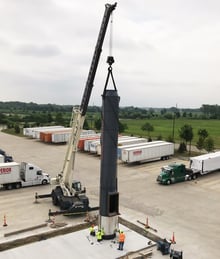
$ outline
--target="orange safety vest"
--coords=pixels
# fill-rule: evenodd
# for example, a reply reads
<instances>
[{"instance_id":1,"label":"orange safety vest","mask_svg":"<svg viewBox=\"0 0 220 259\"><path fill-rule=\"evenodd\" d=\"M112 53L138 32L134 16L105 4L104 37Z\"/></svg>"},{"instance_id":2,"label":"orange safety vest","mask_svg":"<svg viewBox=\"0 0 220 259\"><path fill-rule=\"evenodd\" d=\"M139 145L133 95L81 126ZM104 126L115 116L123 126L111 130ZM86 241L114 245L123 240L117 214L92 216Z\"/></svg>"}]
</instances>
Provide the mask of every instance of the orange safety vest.
<instances>
[{"instance_id":1,"label":"orange safety vest","mask_svg":"<svg viewBox=\"0 0 220 259\"><path fill-rule=\"evenodd\" d=\"M119 236L119 242L124 242L125 240L125 234L124 233L120 233Z\"/></svg>"}]
</instances>

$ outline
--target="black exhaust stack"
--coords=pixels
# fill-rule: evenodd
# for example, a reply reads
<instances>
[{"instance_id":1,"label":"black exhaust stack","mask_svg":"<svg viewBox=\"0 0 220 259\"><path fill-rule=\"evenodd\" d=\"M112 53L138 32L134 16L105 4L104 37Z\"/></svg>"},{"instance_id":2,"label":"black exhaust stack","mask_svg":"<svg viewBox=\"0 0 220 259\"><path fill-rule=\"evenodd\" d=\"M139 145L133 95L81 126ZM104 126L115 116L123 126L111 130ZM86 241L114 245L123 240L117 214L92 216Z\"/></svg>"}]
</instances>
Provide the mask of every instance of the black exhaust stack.
<instances>
[{"instance_id":1,"label":"black exhaust stack","mask_svg":"<svg viewBox=\"0 0 220 259\"><path fill-rule=\"evenodd\" d=\"M108 57L109 68L108 69L108 74L104 91L102 97L102 121L101 144L102 149L101 156L101 165L100 188L100 207L99 224L99 228L104 231L103 239L111 239L115 237L116 229L118 229L119 200L118 186L117 181L117 150L118 140L119 124L118 126L119 102L120 98L118 95L114 80L112 73L111 65L114 61L113 57ZM109 80L109 76L111 76L113 82L114 88L113 90L107 90L106 88Z\"/></svg>"}]
</instances>

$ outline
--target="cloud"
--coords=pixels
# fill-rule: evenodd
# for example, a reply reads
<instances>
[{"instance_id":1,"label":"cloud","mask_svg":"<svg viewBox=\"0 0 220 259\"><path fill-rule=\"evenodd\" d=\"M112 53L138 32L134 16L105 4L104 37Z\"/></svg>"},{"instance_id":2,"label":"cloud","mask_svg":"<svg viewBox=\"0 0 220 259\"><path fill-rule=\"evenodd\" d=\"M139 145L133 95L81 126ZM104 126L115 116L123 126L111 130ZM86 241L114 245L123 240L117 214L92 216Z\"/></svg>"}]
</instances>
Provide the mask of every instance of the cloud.
<instances>
[{"instance_id":1,"label":"cloud","mask_svg":"<svg viewBox=\"0 0 220 259\"><path fill-rule=\"evenodd\" d=\"M220 39L220 2L216 0L205 1L201 0L166 0L137 0L119 0L113 16L113 46L112 50L115 60L113 70L119 94L121 98L120 104L124 106L128 105L139 106L168 107L175 106L177 101L183 107L199 107L204 103L219 103L218 94L210 94L218 90L220 83L219 67L220 63L220 53L219 49ZM2 0L0 4L0 87L6 87L0 97L5 100L16 100L52 103L71 104L80 103L92 58L106 3L100 0L91 1L87 0L78 1L74 0L40 0L36 1L22 0ZM109 54L109 27L104 42L100 60L96 75L90 103L100 105L102 93L107 73L106 59Z\"/></svg>"},{"instance_id":2,"label":"cloud","mask_svg":"<svg viewBox=\"0 0 220 259\"><path fill-rule=\"evenodd\" d=\"M37 46L39 45L28 44L30 45L23 45L19 46L15 49L15 53L26 56L44 57L50 57L58 55L62 52L60 50L57 46L51 45Z\"/></svg>"}]
</instances>

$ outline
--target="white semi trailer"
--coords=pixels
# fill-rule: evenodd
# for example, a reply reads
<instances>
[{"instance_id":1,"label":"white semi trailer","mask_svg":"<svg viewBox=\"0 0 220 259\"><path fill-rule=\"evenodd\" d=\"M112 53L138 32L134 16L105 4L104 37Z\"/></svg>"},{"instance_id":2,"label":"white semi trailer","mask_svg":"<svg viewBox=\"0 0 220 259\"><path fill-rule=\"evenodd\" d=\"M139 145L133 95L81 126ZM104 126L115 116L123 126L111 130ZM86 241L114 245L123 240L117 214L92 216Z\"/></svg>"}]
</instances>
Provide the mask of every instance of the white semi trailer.
<instances>
[{"instance_id":1,"label":"white semi trailer","mask_svg":"<svg viewBox=\"0 0 220 259\"><path fill-rule=\"evenodd\" d=\"M148 142L147 138L146 140L145 138L145 142L135 143L136 144L131 144L120 146L118 146L118 151L117 156L118 154L118 159L121 160L122 152L125 149L136 147L140 148L142 146L152 145L162 143L164 143L164 141L156 141Z\"/></svg>"},{"instance_id":2,"label":"white semi trailer","mask_svg":"<svg viewBox=\"0 0 220 259\"><path fill-rule=\"evenodd\" d=\"M218 171L216 170L220 169L220 151L217 152L211 153L210 153L190 158L190 167L194 173L198 173L202 175L205 174L215 171Z\"/></svg>"},{"instance_id":3,"label":"white semi trailer","mask_svg":"<svg viewBox=\"0 0 220 259\"><path fill-rule=\"evenodd\" d=\"M160 159L163 160L170 159L168 158L174 154L174 144L169 142L164 142L162 143L154 144L150 145L148 144L144 146L124 149L122 150L121 159L124 162L129 163L140 162L144 162L156 160Z\"/></svg>"},{"instance_id":4,"label":"white semi trailer","mask_svg":"<svg viewBox=\"0 0 220 259\"><path fill-rule=\"evenodd\" d=\"M42 169L35 165L24 162L19 163L15 162L9 162L7 163L0 163L0 185L6 189L10 190L11 189L15 188L17 189L22 187L29 186L44 184L49 184L50 182L50 178L49 174L43 172Z\"/></svg>"},{"instance_id":5,"label":"white semi trailer","mask_svg":"<svg viewBox=\"0 0 220 259\"><path fill-rule=\"evenodd\" d=\"M145 138L133 137L123 138L119 137L118 140L118 147L122 147L126 145L136 144L141 143L147 143L147 139ZM97 151L97 155L101 155L102 149L101 144L99 144L96 149Z\"/></svg>"}]
</instances>

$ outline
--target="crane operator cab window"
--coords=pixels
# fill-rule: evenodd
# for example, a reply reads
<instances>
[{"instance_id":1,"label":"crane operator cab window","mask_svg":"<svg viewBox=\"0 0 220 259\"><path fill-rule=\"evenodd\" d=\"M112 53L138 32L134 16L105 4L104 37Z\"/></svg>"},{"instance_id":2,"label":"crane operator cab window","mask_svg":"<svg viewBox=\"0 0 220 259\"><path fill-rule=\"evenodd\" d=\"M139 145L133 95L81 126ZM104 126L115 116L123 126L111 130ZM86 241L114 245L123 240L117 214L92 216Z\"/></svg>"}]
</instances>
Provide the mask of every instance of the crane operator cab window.
<instances>
[{"instance_id":1,"label":"crane operator cab window","mask_svg":"<svg viewBox=\"0 0 220 259\"><path fill-rule=\"evenodd\" d=\"M75 181L72 183L72 187L76 192L80 192L82 189L81 182Z\"/></svg>"}]
</instances>

